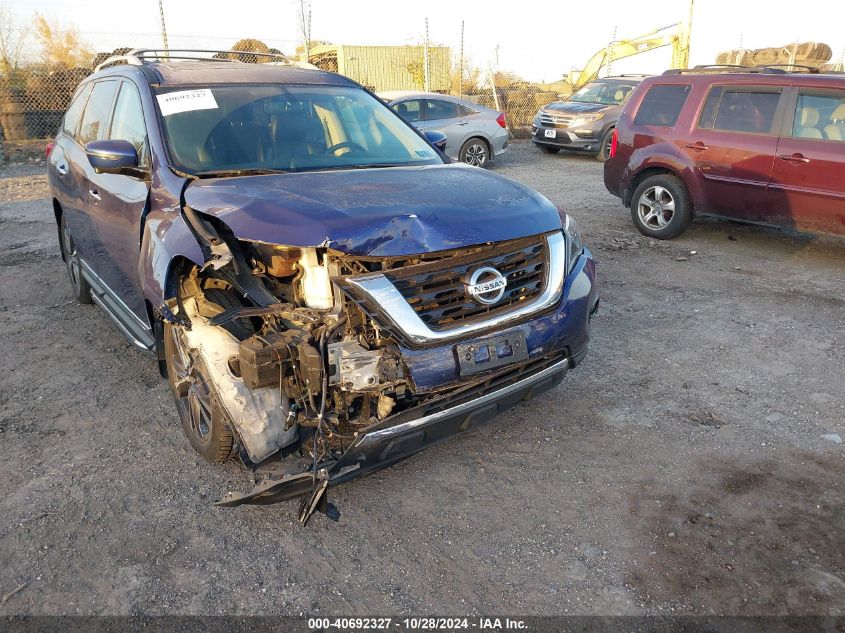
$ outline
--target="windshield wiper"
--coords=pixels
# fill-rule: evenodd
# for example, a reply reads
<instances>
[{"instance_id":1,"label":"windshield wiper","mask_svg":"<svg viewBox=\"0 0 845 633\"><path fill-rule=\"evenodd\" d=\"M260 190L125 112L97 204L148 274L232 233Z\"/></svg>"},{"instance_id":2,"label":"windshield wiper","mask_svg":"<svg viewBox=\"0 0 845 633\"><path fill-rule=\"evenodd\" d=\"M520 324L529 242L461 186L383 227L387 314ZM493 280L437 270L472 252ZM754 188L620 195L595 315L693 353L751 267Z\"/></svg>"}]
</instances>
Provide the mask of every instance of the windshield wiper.
<instances>
[{"instance_id":1,"label":"windshield wiper","mask_svg":"<svg viewBox=\"0 0 845 633\"><path fill-rule=\"evenodd\" d=\"M341 170L373 169L380 168L388 168L397 167L416 166L421 163L367 163L363 164L337 165L328 165L306 168L304 168L300 171L318 171Z\"/></svg>"},{"instance_id":2,"label":"windshield wiper","mask_svg":"<svg viewBox=\"0 0 845 633\"><path fill-rule=\"evenodd\" d=\"M241 168L243 169L223 170L213 170L197 172L194 175L199 178L237 177L242 176L261 175L290 173L291 170L267 168Z\"/></svg>"}]
</instances>

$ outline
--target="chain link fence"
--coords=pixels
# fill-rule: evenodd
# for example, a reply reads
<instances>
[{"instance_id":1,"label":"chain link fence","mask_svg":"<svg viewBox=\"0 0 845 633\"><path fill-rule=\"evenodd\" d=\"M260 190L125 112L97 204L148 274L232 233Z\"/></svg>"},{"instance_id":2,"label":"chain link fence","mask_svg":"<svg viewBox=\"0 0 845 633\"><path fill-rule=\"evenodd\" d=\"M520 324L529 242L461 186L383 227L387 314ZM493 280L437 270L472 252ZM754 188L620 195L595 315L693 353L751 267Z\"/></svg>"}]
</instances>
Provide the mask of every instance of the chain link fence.
<instances>
[{"instance_id":1,"label":"chain link fence","mask_svg":"<svg viewBox=\"0 0 845 633\"><path fill-rule=\"evenodd\" d=\"M79 82L92 72L95 66L111 55L124 54L133 48L162 48L161 34L99 33L79 33L75 31L44 33L42 29L21 28L18 33L7 25L0 25L0 154L14 161L20 152L33 154L42 150L45 140L53 137ZM462 75L449 51L446 58L449 81L437 83L436 91L464 97L479 104L505 112L509 129L514 137L527 137L530 133L531 122L539 107L568 95L568 87L564 82L550 87L521 81L505 73L484 73L476 69L466 69ZM297 57L302 50L300 44L292 40L219 38L168 35L169 49L252 50L259 52L278 52ZM422 90L422 75L409 64L407 71ZM395 68L400 62L380 59L373 64L388 64ZM366 85L371 84L366 79L352 76ZM422 46L407 47L422 52ZM377 47L385 50L404 47ZM382 86L374 85L375 90L384 90Z\"/></svg>"}]
</instances>

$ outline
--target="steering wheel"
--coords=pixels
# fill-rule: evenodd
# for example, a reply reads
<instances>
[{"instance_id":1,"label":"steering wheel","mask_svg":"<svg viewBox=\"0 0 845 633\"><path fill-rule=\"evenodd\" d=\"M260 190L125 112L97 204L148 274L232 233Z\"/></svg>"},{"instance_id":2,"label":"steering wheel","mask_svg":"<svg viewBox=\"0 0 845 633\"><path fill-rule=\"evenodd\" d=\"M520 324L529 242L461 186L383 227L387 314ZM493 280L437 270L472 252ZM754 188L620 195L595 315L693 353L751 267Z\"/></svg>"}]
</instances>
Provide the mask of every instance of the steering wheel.
<instances>
[{"instance_id":1,"label":"steering wheel","mask_svg":"<svg viewBox=\"0 0 845 633\"><path fill-rule=\"evenodd\" d=\"M337 143L327 148L324 153L326 155L333 153L340 149L347 148L356 150L360 150L362 152L366 152L366 149L360 145L354 142L348 141Z\"/></svg>"}]
</instances>

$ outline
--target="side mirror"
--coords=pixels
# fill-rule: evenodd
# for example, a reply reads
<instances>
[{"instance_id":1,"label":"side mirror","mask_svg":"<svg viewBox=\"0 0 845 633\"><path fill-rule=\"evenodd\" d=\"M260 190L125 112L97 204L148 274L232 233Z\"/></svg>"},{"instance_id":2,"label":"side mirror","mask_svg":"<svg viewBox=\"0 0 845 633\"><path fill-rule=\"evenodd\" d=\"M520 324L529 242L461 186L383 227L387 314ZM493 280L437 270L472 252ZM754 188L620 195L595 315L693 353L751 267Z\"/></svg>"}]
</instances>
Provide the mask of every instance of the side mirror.
<instances>
[{"instance_id":1,"label":"side mirror","mask_svg":"<svg viewBox=\"0 0 845 633\"><path fill-rule=\"evenodd\" d=\"M102 140L100 141L92 141L85 145L85 151L89 162L97 173L108 173L119 174L129 170L137 169L139 160L135 147L126 140Z\"/></svg>"},{"instance_id":2,"label":"side mirror","mask_svg":"<svg viewBox=\"0 0 845 633\"><path fill-rule=\"evenodd\" d=\"M444 153L445 153L447 143L447 139L446 135L440 132L433 130L424 131L424 135L431 144L439 150Z\"/></svg>"}]
</instances>

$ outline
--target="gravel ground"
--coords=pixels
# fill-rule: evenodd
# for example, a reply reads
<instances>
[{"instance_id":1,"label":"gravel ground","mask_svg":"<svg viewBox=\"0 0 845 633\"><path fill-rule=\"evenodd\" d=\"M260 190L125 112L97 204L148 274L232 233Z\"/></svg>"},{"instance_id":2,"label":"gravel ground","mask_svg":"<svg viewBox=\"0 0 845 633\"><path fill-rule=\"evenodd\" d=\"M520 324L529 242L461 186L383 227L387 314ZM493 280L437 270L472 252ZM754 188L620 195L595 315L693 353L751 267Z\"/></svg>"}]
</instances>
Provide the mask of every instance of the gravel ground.
<instances>
[{"instance_id":1,"label":"gravel ground","mask_svg":"<svg viewBox=\"0 0 845 633\"><path fill-rule=\"evenodd\" d=\"M718 221L698 221L682 238L666 243L639 236L620 204L603 189L600 164L589 157L539 155L529 144L516 143L493 168L535 188L574 214L599 263L602 303L588 360L551 393L500 417L483 431L460 437L370 477L333 489L332 498L343 514L339 525L318 514L305 529L295 521L296 503L223 510L210 504L225 491L249 489L249 478L235 463L213 466L197 460L182 436L168 388L150 359L134 351L95 307L74 304L60 257L43 166L13 166L0 172L0 341L0 438L4 455L0 471L0 614L281 614L354 613L697 614L845 614L845 443L845 328L845 252L842 241L810 238Z\"/></svg>"}]
</instances>

